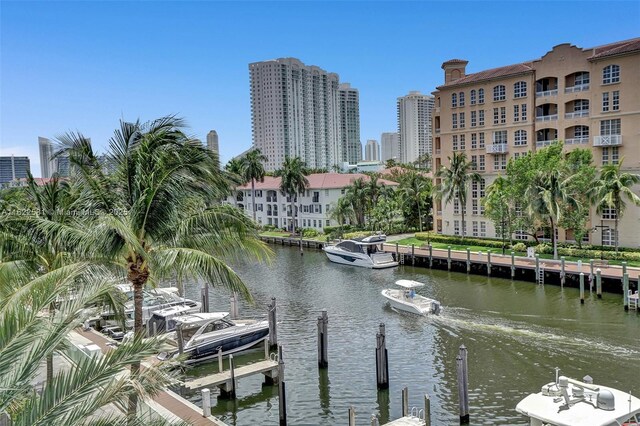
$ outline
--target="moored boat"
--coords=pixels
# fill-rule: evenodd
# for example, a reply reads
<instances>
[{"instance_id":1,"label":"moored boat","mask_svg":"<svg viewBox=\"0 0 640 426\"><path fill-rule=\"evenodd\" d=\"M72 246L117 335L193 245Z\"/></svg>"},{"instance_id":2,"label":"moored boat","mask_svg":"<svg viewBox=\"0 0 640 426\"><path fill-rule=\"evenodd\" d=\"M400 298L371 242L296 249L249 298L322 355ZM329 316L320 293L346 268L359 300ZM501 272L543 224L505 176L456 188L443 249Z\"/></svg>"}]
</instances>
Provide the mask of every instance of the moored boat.
<instances>
[{"instance_id":1,"label":"moored boat","mask_svg":"<svg viewBox=\"0 0 640 426\"><path fill-rule=\"evenodd\" d=\"M349 240L345 240L333 245L326 245L323 249L330 261L341 264L377 269L393 267L398 266L398 262L394 260L393 255L382 250L382 245L386 240L386 236L380 234L361 238L357 238Z\"/></svg>"},{"instance_id":2,"label":"moored boat","mask_svg":"<svg viewBox=\"0 0 640 426\"><path fill-rule=\"evenodd\" d=\"M424 286L424 284L413 280L398 280L395 284L402 288L396 289L383 289L381 293L393 310L420 315L440 314L441 306L439 302L433 299L422 296L416 293L414 289Z\"/></svg>"}]
</instances>

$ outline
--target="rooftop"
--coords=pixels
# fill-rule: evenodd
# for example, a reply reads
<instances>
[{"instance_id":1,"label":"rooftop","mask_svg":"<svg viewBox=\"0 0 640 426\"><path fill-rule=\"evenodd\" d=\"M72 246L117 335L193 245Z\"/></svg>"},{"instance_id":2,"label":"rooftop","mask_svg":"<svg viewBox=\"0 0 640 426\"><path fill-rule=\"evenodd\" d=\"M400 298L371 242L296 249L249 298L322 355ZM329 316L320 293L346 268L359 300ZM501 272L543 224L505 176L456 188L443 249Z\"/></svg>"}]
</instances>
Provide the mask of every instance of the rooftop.
<instances>
[{"instance_id":1,"label":"rooftop","mask_svg":"<svg viewBox=\"0 0 640 426\"><path fill-rule=\"evenodd\" d=\"M321 174L311 174L306 177L309 182L308 189L334 189L343 188L351 185L356 179L361 178L366 182L370 180L369 176L365 174L355 173L351 174L331 173L323 173ZM265 176L264 182L255 182L255 189L270 190L279 190L281 179L280 177ZM395 182L384 179L378 179L378 183L393 186L399 185ZM251 189L251 182L237 188L239 189Z\"/></svg>"}]
</instances>

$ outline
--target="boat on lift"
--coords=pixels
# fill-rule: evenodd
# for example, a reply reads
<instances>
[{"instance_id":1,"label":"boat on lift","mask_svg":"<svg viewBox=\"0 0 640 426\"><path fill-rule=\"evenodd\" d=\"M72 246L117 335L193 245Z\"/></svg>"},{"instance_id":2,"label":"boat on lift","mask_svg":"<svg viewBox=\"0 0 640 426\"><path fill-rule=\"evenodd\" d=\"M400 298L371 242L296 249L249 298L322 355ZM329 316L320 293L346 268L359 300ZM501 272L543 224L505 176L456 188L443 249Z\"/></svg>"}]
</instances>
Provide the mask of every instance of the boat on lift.
<instances>
[{"instance_id":1,"label":"boat on lift","mask_svg":"<svg viewBox=\"0 0 640 426\"><path fill-rule=\"evenodd\" d=\"M323 249L330 261L337 263L375 269L389 268L398 266L398 262L394 260L393 255L382 250L383 243L386 241L386 235L379 234L366 237L344 240L332 245L326 245Z\"/></svg>"},{"instance_id":2,"label":"boat on lift","mask_svg":"<svg viewBox=\"0 0 640 426\"><path fill-rule=\"evenodd\" d=\"M529 395L517 404L516 410L530 419L530 426L570 426L579 425L602 426L635 426L640 425L640 399L626 392L600 385L593 384L591 378L587 376L580 381L563 376L558 376L559 369L556 369L556 381L543 385L540 392Z\"/></svg>"},{"instance_id":3,"label":"boat on lift","mask_svg":"<svg viewBox=\"0 0 640 426\"><path fill-rule=\"evenodd\" d=\"M424 316L428 315L439 314L441 310L441 306L439 302L433 299L422 296L416 293L415 289L422 287L425 284L417 281L401 279L395 282L399 289L384 289L381 293L391 308L397 311L401 311Z\"/></svg>"}]
</instances>

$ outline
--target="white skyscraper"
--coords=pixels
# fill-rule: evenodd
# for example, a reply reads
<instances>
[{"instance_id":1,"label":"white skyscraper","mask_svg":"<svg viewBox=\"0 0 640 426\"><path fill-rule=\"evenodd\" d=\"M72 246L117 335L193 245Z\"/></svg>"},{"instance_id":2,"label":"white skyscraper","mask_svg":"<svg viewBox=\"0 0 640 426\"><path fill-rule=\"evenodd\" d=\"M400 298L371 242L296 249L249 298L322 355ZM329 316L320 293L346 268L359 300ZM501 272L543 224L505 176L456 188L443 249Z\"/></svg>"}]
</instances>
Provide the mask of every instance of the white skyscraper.
<instances>
[{"instance_id":1,"label":"white skyscraper","mask_svg":"<svg viewBox=\"0 0 640 426\"><path fill-rule=\"evenodd\" d=\"M47 138L42 137L38 137L39 149L40 156L41 178L50 178L57 169L56 161L52 158L54 151L53 145L51 141Z\"/></svg>"},{"instance_id":2,"label":"white skyscraper","mask_svg":"<svg viewBox=\"0 0 640 426\"><path fill-rule=\"evenodd\" d=\"M386 132L381 134L381 161L384 162L391 159L395 159L396 161L400 161L399 133L395 132Z\"/></svg>"},{"instance_id":3,"label":"white skyscraper","mask_svg":"<svg viewBox=\"0 0 640 426\"><path fill-rule=\"evenodd\" d=\"M359 102L359 93L357 89L351 87L349 83L339 84L339 94L340 110L339 110L341 138L340 143L342 151L342 162L346 162L350 164L355 164L362 160L362 147L360 139Z\"/></svg>"},{"instance_id":4,"label":"white skyscraper","mask_svg":"<svg viewBox=\"0 0 640 426\"><path fill-rule=\"evenodd\" d=\"M367 140L365 147L365 161L380 161L380 152L379 145L377 140Z\"/></svg>"},{"instance_id":5,"label":"white skyscraper","mask_svg":"<svg viewBox=\"0 0 640 426\"><path fill-rule=\"evenodd\" d=\"M253 146L260 149L269 160L263 165L268 172L282 167L285 157L299 157L311 168L324 168L331 169L340 163L342 158L339 111L339 78L337 74L328 72L316 66L308 66L294 58L282 58L249 64L250 78Z\"/></svg>"},{"instance_id":6,"label":"white skyscraper","mask_svg":"<svg viewBox=\"0 0 640 426\"><path fill-rule=\"evenodd\" d=\"M410 163L416 161L420 155L427 153L431 156L432 140L432 113L434 106L434 97L429 95L424 95L417 91L411 91L408 95L398 98L397 105L398 127L400 151L400 163Z\"/></svg>"},{"instance_id":7,"label":"white skyscraper","mask_svg":"<svg viewBox=\"0 0 640 426\"><path fill-rule=\"evenodd\" d=\"M219 148L218 135L216 131L215 130L211 130L207 135L207 148L210 150L219 154Z\"/></svg>"}]
</instances>

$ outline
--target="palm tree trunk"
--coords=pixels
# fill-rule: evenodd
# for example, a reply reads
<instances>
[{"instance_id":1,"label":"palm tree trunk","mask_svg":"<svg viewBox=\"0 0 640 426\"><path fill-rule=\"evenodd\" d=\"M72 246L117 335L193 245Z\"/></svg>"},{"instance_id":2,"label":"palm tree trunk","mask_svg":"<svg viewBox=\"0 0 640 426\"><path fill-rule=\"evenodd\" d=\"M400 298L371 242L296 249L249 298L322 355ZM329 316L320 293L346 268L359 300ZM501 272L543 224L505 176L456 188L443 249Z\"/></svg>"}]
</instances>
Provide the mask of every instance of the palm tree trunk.
<instances>
[{"instance_id":1,"label":"palm tree trunk","mask_svg":"<svg viewBox=\"0 0 640 426\"><path fill-rule=\"evenodd\" d=\"M53 379L53 352L49 354L48 354L46 358L46 381L48 385ZM49 315L52 320L55 312L55 304L52 302L49 307Z\"/></svg>"},{"instance_id":2,"label":"palm tree trunk","mask_svg":"<svg viewBox=\"0 0 640 426\"><path fill-rule=\"evenodd\" d=\"M130 262L128 266L128 280L133 284L134 302L134 333L137 335L143 335L144 331L142 314L143 298L143 288L148 278L148 270L142 266L142 259L138 258L135 262ZM130 421L135 420L137 411L137 407L138 397L136 393L130 395L128 403L128 417ZM140 363L136 362L131 365L131 376L136 377L140 370Z\"/></svg>"},{"instance_id":3,"label":"palm tree trunk","mask_svg":"<svg viewBox=\"0 0 640 426\"><path fill-rule=\"evenodd\" d=\"M554 260L557 260L557 242L555 236L555 224L553 219L550 215L551 230L552 236L551 234L553 250Z\"/></svg>"},{"instance_id":4,"label":"palm tree trunk","mask_svg":"<svg viewBox=\"0 0 640 426\"><path fill-rule=\"evenodd\" d=\"M253 221L256 222L256 213L255 194L255 179L252 179L252 205L253 217Z\"/></svg>"},{"instance_id":5,"label":"palm tree trunk","mask_svg":"<svg viewBox=\"0 0 640 426\"><path fill-rule=\"evenodd\" d=\"M419 229L419 232L422 232L422 222L420 206L420 201L418 198L417 202L418 201L417 205L418 211Z\"/></svg>"},{"instance_id":6,"label":"palm tree trunk","mask_svg":"<svg viewBox=\"0 0 640 426\"><path fill-rule=\"evenodd\" d=\"M463 240L465 236L465 207L463 203L459 203L461 204L461 224L462 226L461 233Z\"/></svg>"},{"instance_id":7,"label":"palm tree trunk","mask_svg":"<svg viewBox=\"0 0 640 426\"><path fill-rule=\"evenodd\" d=\"M303 253L302 238L303 240L303 229L304 228L300 227L299 248L301 256ZM295 214L294 216L294 225L295 223ZM298 211L302 210L299 207Z\"/></svg>"}]
</instances>

